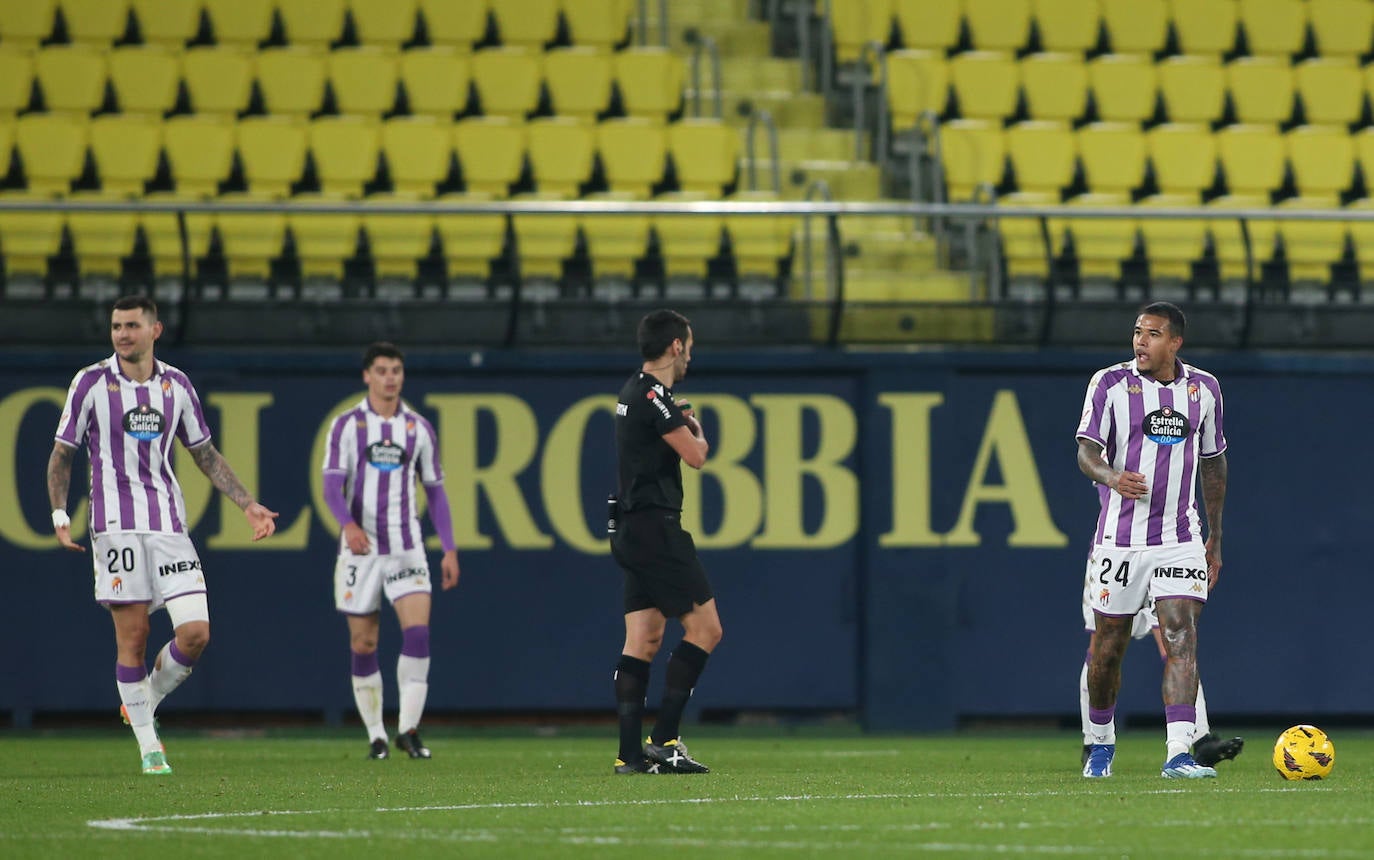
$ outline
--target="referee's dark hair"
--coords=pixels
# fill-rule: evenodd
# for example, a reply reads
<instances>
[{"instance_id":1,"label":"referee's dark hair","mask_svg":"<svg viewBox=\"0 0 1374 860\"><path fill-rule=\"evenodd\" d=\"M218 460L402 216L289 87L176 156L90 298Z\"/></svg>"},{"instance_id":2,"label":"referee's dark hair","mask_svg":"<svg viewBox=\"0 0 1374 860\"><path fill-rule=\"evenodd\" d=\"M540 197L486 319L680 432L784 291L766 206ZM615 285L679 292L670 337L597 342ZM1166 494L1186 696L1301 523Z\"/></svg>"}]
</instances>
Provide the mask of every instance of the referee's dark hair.
<instances>
[{"instance_id":1,"label":"referee's dark hair","mask_svg":"<svg viewBox=\"0 0 1374 860\"><path fill-rule=\"evenodd\" d=\"M377 358L382 357L392 358L404 363L404 354L399 348L390 342L380 341L368 345L363 353L362 370L369 370Z\"/></svg>"},{"instance_id":2,"label":"referee's dark hair","mask_svg":"<svg viewBox=\"0 0 1374 860\"><path fill-rule=\"evenodd\" d=\"M1171 336L1183 337L1186 329L1186 317L1180 308L1172 303L1164 301L1155 301L1144 306L1139 311L1139 315L1151 315L1167 318Z\"/></svg>"},{"instance_id":3,"label":"referee's dark hair","mask_svg":"<svg viewBox=\"0 0 1374 860\"><path fill-rule=\"evenodd\" d=\"M663 309L649 313L640 320L637 332L638 343L642 357L647 360L659 358L666 352L675 339L680 339L685 345L689 335L689 319L674 310Z\"/></svg>"}]
</instances>

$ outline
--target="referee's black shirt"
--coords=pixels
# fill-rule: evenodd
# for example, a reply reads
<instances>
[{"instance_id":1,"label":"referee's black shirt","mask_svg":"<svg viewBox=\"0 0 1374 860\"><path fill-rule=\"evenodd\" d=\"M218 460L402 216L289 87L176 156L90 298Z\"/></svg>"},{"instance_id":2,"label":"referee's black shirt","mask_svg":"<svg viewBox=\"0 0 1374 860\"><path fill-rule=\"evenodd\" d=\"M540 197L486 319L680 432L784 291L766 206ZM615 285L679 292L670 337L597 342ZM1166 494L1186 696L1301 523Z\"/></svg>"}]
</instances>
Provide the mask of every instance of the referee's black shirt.
<instances>
[{"instance_id":1,"label":"referee's black shirt","mask_svg":"<svg viewBox=\"0 0 1374 860\"><path fill-rule=\"evenodd\" d=\"M653 507L681 511L683 494L679 453L661 437L686 423L685 417L674 401L673 392L648 373L637 371L624 385L619 395L615 420L618 467L618 495L621 512L628 512Z\"/></svg>"}]
</instances>

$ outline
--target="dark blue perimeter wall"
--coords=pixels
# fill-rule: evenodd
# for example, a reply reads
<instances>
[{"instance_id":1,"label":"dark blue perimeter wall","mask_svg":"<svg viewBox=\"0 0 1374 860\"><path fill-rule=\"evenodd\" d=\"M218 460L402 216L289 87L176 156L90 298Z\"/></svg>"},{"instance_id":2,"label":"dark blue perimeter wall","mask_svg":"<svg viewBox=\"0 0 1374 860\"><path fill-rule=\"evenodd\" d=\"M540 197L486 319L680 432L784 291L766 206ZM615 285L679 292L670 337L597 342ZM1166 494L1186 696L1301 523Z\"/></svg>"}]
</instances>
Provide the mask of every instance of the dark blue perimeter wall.
<instances>
[{"instance_id":1,"label":"dark blue perimeter wall","mask_svg":"<svg viewBox=\"0 0 1374 860\"><path fill-rule=\"evenodd\" d=\"M705 470L688 474L686 516L716 590L726 634L693 698L695 709L857 712L870 729L939 730L966 718L1048 717L1076 712L1076 684L1085 646L1079 598L1098 497L1076 468L1073 436L1090 374L1125 355L1072 353L928 354L712 353L705 331L689 379L678 389L696 405L714 449ZM435 595L429 709L460 712L611 710L611 670L622 642L620 574L607 554L603 519L614 463L611 414L615 394L638 361L630 350L618 355L425 353L410 356L405 396L437 426L463 566L460 588ZM1365 630L1374 589L1367 553L1374 469L1364 444L1374 420L1374 362L1366 358L1199 354L1189 358L1222 378L1231 471L1222 580L1203 616L1200 666L1214 714L1374 717L1374 689L1361 668L1374 664L1374 640ZM168 709L350 711L348 637L331 603L335 529L320 498L321 435L330 417L362 396L355 356L335 353L272 355L181 350L161 355L190 374L205 402L217 443L249 486L281 514L278 536L254 545L240 513L217 497L195 469L179 469L209 585L214 643ZM0 355L0 558L13 603L0 637L9 667L0 686L0 708L21 725L41 713L114 707L112 628L91 596L91 557L58 551L49 526L44 473L66 386L76 368L107 353ZM1147 640L1128 659L1122 711L1144 716L1159 712L1159 662ZM383 666L391 676L399 637L390 616L383 625ZM150 652L168 635L165 613L158 614ZM84 529L86 506L72 502L77 528Z\"/></svg>"}]
</instances>

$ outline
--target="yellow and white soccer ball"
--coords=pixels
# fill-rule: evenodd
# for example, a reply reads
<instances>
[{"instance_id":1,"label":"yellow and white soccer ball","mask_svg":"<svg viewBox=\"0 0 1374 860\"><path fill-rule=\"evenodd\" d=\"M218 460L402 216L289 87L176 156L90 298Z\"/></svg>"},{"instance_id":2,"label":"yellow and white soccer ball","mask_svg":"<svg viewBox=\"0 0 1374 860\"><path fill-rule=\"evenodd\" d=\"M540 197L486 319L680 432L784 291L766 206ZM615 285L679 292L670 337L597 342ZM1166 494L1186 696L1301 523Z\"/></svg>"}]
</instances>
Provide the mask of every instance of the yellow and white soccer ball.
<instances>
[{"instance_id":1,"label":"yellow and white soccer ball","mask_svg":"<svg viewBox=\"0 0 1374 860\"><path fill-rule=\"evenodd\" d=\"M1332 772L1335 759L1334 745L1323 731L1313 726L1302 724L1287 729L1278 737L1273 754L1273 763L1279 774L1287 780L1316 780L1324 778Z\"/></svg>"}]
</instances>

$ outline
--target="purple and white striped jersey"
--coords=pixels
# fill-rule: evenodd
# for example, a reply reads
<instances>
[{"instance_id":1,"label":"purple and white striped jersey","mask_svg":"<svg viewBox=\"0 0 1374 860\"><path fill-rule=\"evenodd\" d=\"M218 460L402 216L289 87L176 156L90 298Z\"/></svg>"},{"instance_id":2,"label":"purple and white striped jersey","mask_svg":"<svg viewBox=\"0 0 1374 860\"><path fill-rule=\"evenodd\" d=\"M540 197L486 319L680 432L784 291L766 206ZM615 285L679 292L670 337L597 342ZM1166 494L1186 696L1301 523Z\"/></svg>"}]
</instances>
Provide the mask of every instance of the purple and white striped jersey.
<instances>
[{"instance_id":1,"label":"purple and white striped jersey","mask_svg":"<svg viewBox=\"0 0 1374 860\"><path fill-rule=\"evenodd\" d=\"M171 460L174 434L188 450L210 442L210 432L198 395L183 371L157 360L151 378L139 384L122 373L116 355L82 369L73 379L55 437L58 442L74 447L87 446L91 476L91 533L122 532L186 533L186 509L181 489L173 471Z\"/></svg>"},{"instance_id":2,"label":"purple and white striped jersey","mask_svg":"<svg viewBox=\"0 0 1374 860\"><path fill-rule=\"evenodd\" d=\"M423 547L415 497L417 468L421 482L427 485L442 484L444 477L439 459L436 434L430 422L402 401L393 417L387 420L374 411L365 396L357 406L337 417L330 428L322 471L346 474L345 496L352 518L370 537L377 553L384 555Z\"/></svg>"},{"instance_id":3,"label":"purple and white striped jersey","mask_svg":"<svg viewBox=\"0 0 1374 860\"><path fill-rule=\"evenodd\" d=\"M1199 459L1216 456L1226 451L1221 388L1215 376L1177 360L1175 380L1166 384L1139 373L1134 359L1098 371L1090 381L1076 437L1101 444L1105 459L1113 469L1143 473L1150 492L1140 500L1126 499L1108 487L1097 485L1102 508L1094 538L1096 545L1133 549L1177 544L1202 540L1196 494Z\"/></svg>"}]
</instances>

